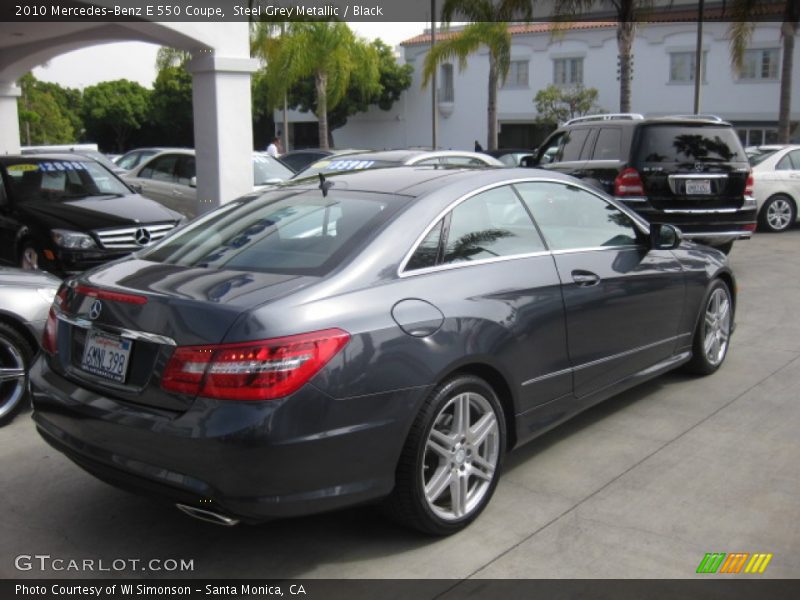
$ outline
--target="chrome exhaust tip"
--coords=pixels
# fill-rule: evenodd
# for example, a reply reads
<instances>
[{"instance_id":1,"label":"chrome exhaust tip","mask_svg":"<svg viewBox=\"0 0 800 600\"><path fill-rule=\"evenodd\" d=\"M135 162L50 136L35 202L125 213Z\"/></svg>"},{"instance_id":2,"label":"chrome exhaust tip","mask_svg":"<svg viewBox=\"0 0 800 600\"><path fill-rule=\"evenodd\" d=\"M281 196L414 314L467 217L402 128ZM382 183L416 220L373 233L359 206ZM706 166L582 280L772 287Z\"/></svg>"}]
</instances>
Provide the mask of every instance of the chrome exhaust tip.
<instances>
[{"instance_id":1,"label":"chrome exhaust tip","mask_svg":"<svg viewBox=\"0 0 800 600\"><path fill-rule=\"evenodd\" d=\"M227 527L233 527L239 523L239 519L234 518L212 511L178 503L175 505L179 510L192 517L200 520Z\"/></svg>"}]
</instances>

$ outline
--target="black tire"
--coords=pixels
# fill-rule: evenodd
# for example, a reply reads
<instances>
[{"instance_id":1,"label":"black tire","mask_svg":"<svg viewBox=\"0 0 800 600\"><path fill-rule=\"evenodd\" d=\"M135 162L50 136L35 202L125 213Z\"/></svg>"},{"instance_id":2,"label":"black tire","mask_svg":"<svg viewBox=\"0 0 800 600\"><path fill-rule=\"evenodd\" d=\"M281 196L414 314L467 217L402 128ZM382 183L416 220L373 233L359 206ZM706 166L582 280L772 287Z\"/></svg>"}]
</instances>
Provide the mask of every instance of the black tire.
<instances>
[{"instance_id":1,"label":"black tire","mask_svg":"<svg viewBox=\"0 0 800 600\"><path fill-rule=\"evenodd\" d=\"M764 231L774 233L781 233L786 231L792 227L796 221L797 217L797 208L795 203L789 196L782 194L776 194L768 199L762 207L759 213L759 222L760 228Z\"/></svg>"},{"instance_id":2,"label":"black tire","mask_svg":"<svg viewBox=\"0 0 800 600\"><path fill-rule=\"evenodd\" d=\"M27 240L20 245L19 260L19 267L25 270L40 270L42 267L42 253L38 246L33 241Z\"/></svg>"},{"instance_id":3,"label":"black tire","mask_svg":"<svg viewBox=\"0 0 800 600\"><path fill-rule=\"evenodd\" d=\"M26 402L28 398L28 379L30 366L37 351L24 336L8 324L0 322L0 426L8 423Z\"/></svg>"},{"instance_id":4,"label":"black tire","mask_svg":"<svg viewBox=\"0 0 800 600\"><path fill-rule=\"evenodd\" d=\"M505 420L503 410L495 392L483 379L469 375L458 375L444 382L433 391L423 405L410 431L397 466L395 488L384 504L385 512L396 521L428 534L449 535L462 529L478 517L491 499L498 481L506 444ZM468 407L466 427L457 427L458 414L463 414L464 407ZM484 424L476 432L469 425ZM453 496L464 499L459 503ZM426 479L429 491L426 495Z\"/></svg>"},{"instance_id":5,"label":"black tire","mask_svg":"<svg viewBox=\"0 0 800 600\"><path fill-rule=\"evenodd\" d=\"M734 241L729 241L729 242L719 245L713 246L718 250L719 250L725 254L727 255L731 252L733 245Z\"/></svg>"},{"instance_id":6,"label":"black tire","mask_svg":"<svg viewBox=\"0 0 800 600\"><path fill-rule=\"evenodd\" d=\"M726 283L718 279L710 285L702 303L695 330L692 347L692 360L685 366L689 372L700 375L708 375L717 371L724 361L729 348L731 326L733 321L733 305L731 293ZM713 313L717 312L715 301L723 299L727 304L726 317L714 318ZM708 347L711 337L716 338L717 342Z\"/></svg>"}]
</instances>

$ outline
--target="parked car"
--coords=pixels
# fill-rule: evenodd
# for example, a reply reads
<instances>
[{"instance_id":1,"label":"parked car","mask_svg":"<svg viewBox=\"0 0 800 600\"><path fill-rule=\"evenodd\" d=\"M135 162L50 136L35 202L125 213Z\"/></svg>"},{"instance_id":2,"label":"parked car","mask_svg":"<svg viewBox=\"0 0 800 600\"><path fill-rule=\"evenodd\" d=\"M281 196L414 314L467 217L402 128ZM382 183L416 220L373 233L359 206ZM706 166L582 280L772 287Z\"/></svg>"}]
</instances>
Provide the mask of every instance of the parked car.
<instances>
[{"instance_id":1,"label":"parked car","mask_svg":"<svg viewBox=\"0 0 800 600\"><path fill-rule=\"evenodd\" d=\"M172 149L158 153L124 175L123 179L142 195L162 204L191 219L197 215L196 199L196 174L195 151L191 149ZM292 177L294 173L279 160L264 153L254 152L252 156L255 190L261 189L266 186L281 182Z\"/></svg>"},{"instance_id":2,"label":"parked car","mask_svg":"<svg viewBox=\"0 0 800 600\"><path fill-rule=\"evenodd\" d=\"M61 282L58 278L47 273L26 271L14 268L0 267L0 426L9 422L25 402L28 396L28 372L38 350L49 308Z\"/></svg>"},{"instance_id":3,"label":"parked car","mask_svg":"<svg viewBox=\"0 0 800 600\"><path fill-rule=\"evenodd\" d=\"M778 233L786 231L794 225L798 217L798 203L800 199L800 145L771 146L760 146L750 153L754 179L754 194L758 207L758 220L763 230Z\"/></svg>"},{"instance_id":4,"label":"parked car","mask_svg":"<svg viewBox=\"0 0 800 600\"><path fill-rule=\"evenodd\" d=\"M531 156L535 154L535 150L519 148L503 148L501 149L491 150L485 151L485 153L501 161L504 165L514 167L521 166L523 158Z\"/></svg>"},{"instance_id":5,"label":"parked car","mask_svg":"<svg viewBox=\"0 0 800 600\"><path fill-rule=\"evenodd\" d=\"M305 149L293 150L280 155L280 160L296 173L304 169L313 163L328 157L337 156L359 152L365 152L366 150L309 148Z\"/></svg>"},{"instance_id":6,"label":"parked car","mask_svg":"<svg viewBox=\"0 0 800 600\"><path fill-rule=\"evenodd\" d=\"M504 453L609 396L682 365L707 375L723 364L733 326L736 284L722 252L684 241L674 226L649 225L630 209L576 179L551 172L522 169L449 169L402 167L343 174L325 181L290 183L224 205L141 253L69 281L60 290L43 337L45 353L32 369L34 416L40 435L82 467L109 482L170 499L191 515L223 524L299 515L385 498L385 510L410 526L439 535L455 532L477 517L495 491Z\"/></svg>"},{"instance_id":7,"label":"parked car","mask_svg":"<svg viewBox=\"0 0 800 600\"><path fill-rule=\"evenodd\" d=\"M173 148L157 147L147 147L145 148L139 148L131 150L115 159L116 165L125 172L129 171L140 165L144 161L158 153L173 149ZM174 148L176 150L184 150L179 148Z\"/></svg>"},{"instance_id":8,"label":"parked car","mask_svg":"<svg viewBox=\"0 0 800 600\"><path fill-rule=\"evenodd\" d=\"M569 121L550 136L539 148L533 165L575 176L611 194L651 222L665 222L678 226L686 237L712 245L727 253L735 240L749 238L756 227L757 211L753 191L753 180L746 154L731 124L712 116L682 116L645 119L642 115L626 113L580 117Z\"/></svg>"},{"instance_id":9,"label":"parked car","mask_svg":"<svg viewBox=\"0 0 800 600\"><path fill-rule=\"evenodd\" d=\"M31 270L40 269L59 275L73 274L123 256L165 236L182 220L182 216L134 193L119 178L95 161L75 154L37 155L0 155L0 262Z\"/></svg>"},{"instance_id":10,"label":"parked car","mask_svg":"<svg viewBox=\"0 0 800 600\"><path fill-rule=\"evenodd\" d=\"M335 174L348 171L413 165L422 166L459 166L482 167L504 167L503 163L487 154L474 152L442 150L436 151L417 149L405 149L357 153L339 157L325 158L313 164L293 177L298 180L317 176L321 173L325 175Z\"/></svg>"}]
</instances>

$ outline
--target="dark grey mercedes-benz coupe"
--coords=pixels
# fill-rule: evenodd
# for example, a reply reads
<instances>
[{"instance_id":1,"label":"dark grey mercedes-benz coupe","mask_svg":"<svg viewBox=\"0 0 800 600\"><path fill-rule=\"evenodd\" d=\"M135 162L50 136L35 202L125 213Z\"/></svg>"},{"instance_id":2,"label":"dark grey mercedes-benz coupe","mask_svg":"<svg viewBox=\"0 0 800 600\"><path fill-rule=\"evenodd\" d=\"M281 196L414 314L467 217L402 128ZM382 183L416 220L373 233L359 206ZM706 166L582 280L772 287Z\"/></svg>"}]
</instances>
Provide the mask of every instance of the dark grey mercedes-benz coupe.
<instances>
[{"instance_id":1,"label":"dark grey mercedes-benz coupe","mask_svg":"<svg viewBox=\"0 0 800 600\"><path fill-rule=\"evenodd\" d=\"M683 240L672 225L650 225L597 190L565 175L527 169L489 170L405 167L365 171L281 186L225 204L149 248L65 282L52 306L43 341L45 351L32 370L35 424L43 437L84 469L113 484L167 498L193 516L226 524L310 513L380 499L391 516L434 535L453 533L475 519L488 503L497 484L504 453L609 396L682 365L702 375L716 371L725 358L733 325L736 282L722 252Z\"/></svg>"}]
</instances>

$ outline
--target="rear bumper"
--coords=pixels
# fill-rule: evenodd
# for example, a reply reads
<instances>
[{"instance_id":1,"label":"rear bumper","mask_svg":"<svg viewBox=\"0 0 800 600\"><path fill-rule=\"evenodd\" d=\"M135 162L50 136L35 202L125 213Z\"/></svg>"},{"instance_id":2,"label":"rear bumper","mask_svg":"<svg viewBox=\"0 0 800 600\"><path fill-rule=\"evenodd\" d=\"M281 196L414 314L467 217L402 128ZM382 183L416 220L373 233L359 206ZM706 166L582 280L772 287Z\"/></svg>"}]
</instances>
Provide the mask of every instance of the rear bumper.
<instances>
[{"instance_id":1,"label":"rear bumper","mask_svg":"<svg viewBox=\"0 0 800 600\"><path fill-rule=\"evenodd\" d=\"M83 468L104 481L125 489L233 516L250 522L322 512L381 498L393 489L396 464L412 418L429 388L417 388L336 401L309 385L287 399L264 402L221 402L198 398L186 412L180 413L150 408L95 394L56 374L41 357L31 369L31 387L36 427L45 440Z\"/></svg>"}]
</instances>

